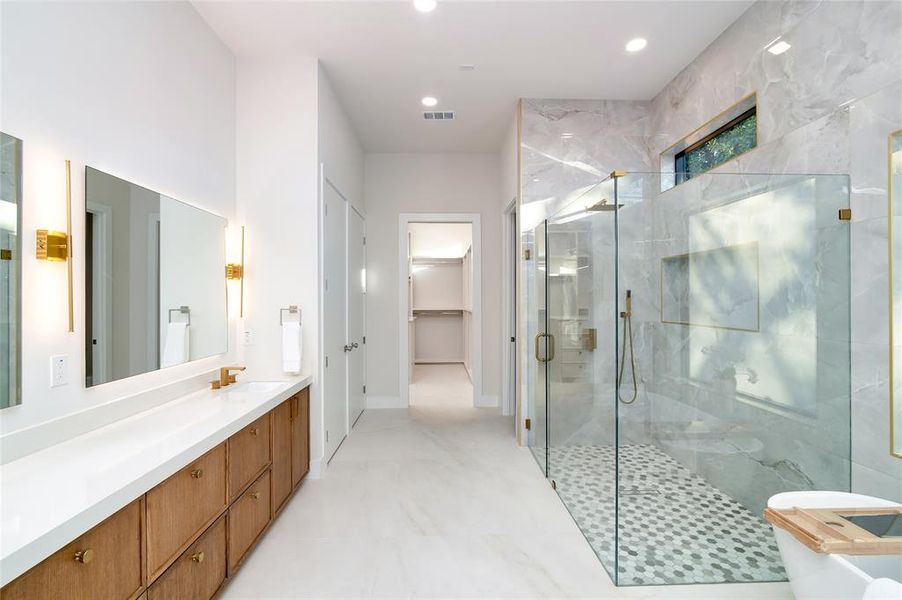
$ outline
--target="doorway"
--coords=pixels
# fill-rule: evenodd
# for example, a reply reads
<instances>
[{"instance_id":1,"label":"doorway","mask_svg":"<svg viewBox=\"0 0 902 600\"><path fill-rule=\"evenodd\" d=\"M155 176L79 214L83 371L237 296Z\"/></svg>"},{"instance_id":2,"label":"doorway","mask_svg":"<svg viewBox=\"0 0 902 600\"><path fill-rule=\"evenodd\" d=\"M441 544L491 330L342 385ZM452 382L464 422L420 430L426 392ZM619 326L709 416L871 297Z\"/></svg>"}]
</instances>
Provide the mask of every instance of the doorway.
<instances>
[{"instance_id":1,"label":"doorway","mask_svg":"<svg viewBox=\"0 0 902 600\"><path fill-rule=\"evenodd\" d=\"M399 318L399 375L401 404L407 406L429 404L480 406L482 386L481 301L481 246L479 214L401 214L400 219L399 242L400 305Z\"/></svg>"}]
</instances>

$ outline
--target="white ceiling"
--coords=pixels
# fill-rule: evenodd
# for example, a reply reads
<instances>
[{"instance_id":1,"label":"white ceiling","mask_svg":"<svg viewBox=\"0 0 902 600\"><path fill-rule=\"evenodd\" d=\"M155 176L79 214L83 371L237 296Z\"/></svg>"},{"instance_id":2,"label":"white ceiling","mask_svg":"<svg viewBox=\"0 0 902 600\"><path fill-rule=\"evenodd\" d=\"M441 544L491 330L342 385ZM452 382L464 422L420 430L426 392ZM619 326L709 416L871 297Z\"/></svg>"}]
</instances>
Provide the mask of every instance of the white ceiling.
<instances>
[{"instance_id":1,"label":"white ceiling","mask_svg":"<svg viewBox=\"0 0 902 600\"><path fill-rule=\"evenodd\" d=\"M411 235L410 253L411 257L434 258L462 258L472 243L472 225L468 223L409 223L408 230Z\"/></svg>"},{"instance_id":2,"label":"white ceiling","mask_svg":"<svg viewBox=\"0 0 902 600\"><path fill-rule=\"evenodd\" d=\"M408 0L359 1L351 0L283 2L195 0L197 10L237 56L300 54L319 57L367 152L453 152L498 151L519 97L557 98L650 99L746 9L753 0L547 1L516 0L498 1L439 0L438 9L428 14L416 12ZM440 109L457 111L457 120L450 122L423 122L420 98L427 95L437 96ZM636 36L648 38L648 48L634 55L624 51L625 42ZM460 64L475 64L474 71L459 71Z\"/></svg>"}]
</instances>

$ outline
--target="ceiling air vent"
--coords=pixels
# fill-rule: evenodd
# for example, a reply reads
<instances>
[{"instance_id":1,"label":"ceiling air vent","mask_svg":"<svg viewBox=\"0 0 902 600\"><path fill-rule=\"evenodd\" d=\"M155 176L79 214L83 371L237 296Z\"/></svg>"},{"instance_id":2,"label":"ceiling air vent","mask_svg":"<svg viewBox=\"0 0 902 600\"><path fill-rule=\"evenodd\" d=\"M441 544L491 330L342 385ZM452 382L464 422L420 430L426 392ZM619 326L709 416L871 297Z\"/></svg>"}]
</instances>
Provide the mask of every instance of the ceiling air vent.
<instances>
[{"instance_id":1,"label":"ceiling air vent","mask_svg":"<svg viewBox=\"0 0 902 600\"><path fill-rule=\"evenodd\" d=\"M452 111L427 111L423 113L423 115L425 120L432 121L449 121L455 119L455 113Z\"/></svg>"}]
</instances>

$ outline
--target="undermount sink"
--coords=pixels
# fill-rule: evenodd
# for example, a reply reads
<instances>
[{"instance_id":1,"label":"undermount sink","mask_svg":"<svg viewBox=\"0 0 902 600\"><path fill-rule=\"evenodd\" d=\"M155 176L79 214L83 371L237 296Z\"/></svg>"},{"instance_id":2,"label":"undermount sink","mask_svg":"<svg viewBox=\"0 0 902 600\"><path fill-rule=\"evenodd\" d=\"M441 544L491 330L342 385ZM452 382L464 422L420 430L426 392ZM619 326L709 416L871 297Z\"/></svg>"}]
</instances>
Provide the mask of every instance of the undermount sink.
<instances>
[{"instance_id":1,"label":"undermount sink","mask_svg":"<svg viewBox=\"0 0 902 600\"><path fill-rule=\"evenodd\" d=\"M250 381L246 382L242 382L231 384L224 390L231 393L243 392L248 393L264 393L274 391L285 385L285 381Z\"/></svg>"}]
</instances>

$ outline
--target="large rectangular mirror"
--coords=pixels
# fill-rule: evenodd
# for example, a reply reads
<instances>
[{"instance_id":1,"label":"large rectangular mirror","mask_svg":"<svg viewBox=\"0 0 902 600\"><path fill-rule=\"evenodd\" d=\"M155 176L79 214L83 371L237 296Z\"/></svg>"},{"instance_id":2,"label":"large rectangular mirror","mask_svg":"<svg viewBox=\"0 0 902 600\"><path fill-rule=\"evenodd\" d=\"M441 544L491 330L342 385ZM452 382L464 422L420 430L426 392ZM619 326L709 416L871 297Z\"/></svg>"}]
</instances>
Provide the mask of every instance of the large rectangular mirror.
<instances>
[{"instance_id":1,"label":"large rectangular mirror","mask_svg":"<svg viewBox=\"0 0 902 600\"><path fill-rule=\"evenodd\" d=\"M0 409L21 403L20 362L21 334L20 324L21 320L20 300L21 280L21 232L22 210L22 141L4 133L0 133Z\"/></svg>"},{"instance_id":2,"label":"large rectangular mirror","mask_svg":"<svg viewBox=\"0 0 902 600\"><path fill-rule=\"evenodd\" d=\"M902 459L902 278L897 271L897 267L902 264L902 224L894 219L902 217L902 130L893 133L889 136L888 151L889 180L888 184L889 206L889 223L891 306L890 349L891 372L890 379L890 451L892 455Z\"/></svg>"},{"instance_id":3,"label":"large rectangular mirror","mask_svg":"<svg viewBox=\"0 0 902 600\"><path fill-rule=\"evenodd\" d=\"M95 169L88 167L86 173L85 253L86 259L86 383L88 387L227 352L228 346L228 322L225 271L226 258L225 237L226 219Z\"/></svg>"}]
</instances>

